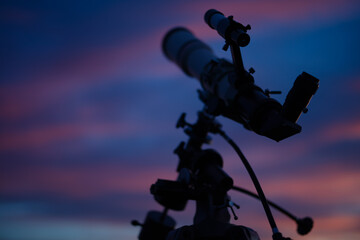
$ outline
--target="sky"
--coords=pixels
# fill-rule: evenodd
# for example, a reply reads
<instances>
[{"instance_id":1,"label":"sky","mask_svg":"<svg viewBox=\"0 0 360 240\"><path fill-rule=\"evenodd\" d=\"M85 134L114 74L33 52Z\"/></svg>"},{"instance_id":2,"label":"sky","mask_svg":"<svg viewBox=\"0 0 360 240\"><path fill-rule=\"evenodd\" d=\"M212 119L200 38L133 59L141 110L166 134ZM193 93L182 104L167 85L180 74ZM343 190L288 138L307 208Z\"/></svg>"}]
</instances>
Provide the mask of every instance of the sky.
<instances>
[{"instance_id":1,"label":"sky","mask_svg":"<svg viewBox=\"0 0 360 240\"><path fill-rule=\"evenodd\" d=\"M187 141L187 136L174 126L181 113L186 112L188 121L195 122L197 112L203 108L195 90L202 88L198 81L185 75L176 65L166 59L161 50L161 42L167 31L176 26L184 26L209 45L218 57L230 59L230 53L222 50L224 40L204 23L203 16L208 9L215 8L245 25L250 23L250 44L242 49L245 68L253 67L256 84L264 89L281 90L284 94L273 97L282 103L297 76L305 71L320 79L320 86L309 105L309 112L301 116L298 122L302 127L301 133L279 142L258 135L245 129L239 124L221 116L217 118L227 133L240 147L253 167L267 197L299 217L311 216L314 220L314 229L307 236L297 236L294 222L273 210L280 231L286 236L305 240L360 239L360 3L355 0L325 0L189 1L129 1L66 1L0 1L0 240L15 240L136 239L141 228L131 226L130 221L136 219L142 222L149 210L163 210L150 193L149 188L158 178L173 180L177 177L176 168L178 160L173 151L181 141ZM257 231L262 239L271 239L271 232L259 202L236 192L228 192L233 201L241 206L236 212L240 219L231 223L248 226ZM233 150L218 136L213 136L213 143L206 147L216 149L224 158L224 170L234 179L235 185L254 190L250 179ZM168 211L179 227L192 224L195 206L190 200L184 212Z\"/></svg>"}]
</instances>

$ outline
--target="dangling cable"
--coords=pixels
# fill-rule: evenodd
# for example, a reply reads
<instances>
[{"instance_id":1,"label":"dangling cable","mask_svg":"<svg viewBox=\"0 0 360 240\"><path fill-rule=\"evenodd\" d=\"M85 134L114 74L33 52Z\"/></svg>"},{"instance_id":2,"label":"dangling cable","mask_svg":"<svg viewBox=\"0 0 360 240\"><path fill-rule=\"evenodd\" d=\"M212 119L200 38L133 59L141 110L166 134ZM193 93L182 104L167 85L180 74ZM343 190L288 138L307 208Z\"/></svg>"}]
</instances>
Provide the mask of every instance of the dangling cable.
<instances>
[{"instance_id":1,"label":"dangling cable","mask_svg":"<svg viewBox=\"0 0 360 240\"><path fill-rule=\"evenodd\" d=\"M277 227L273 216L268 203L262 189L260 184L251 166L244 155L234 141L228 136L227 136L225 132L220 129L219 128L219 133L234 149L242 161L252 180L257 192L262 204L272 230L273 234L275 234L279 233L279 231Z\"/></svg>"}]
</instances>

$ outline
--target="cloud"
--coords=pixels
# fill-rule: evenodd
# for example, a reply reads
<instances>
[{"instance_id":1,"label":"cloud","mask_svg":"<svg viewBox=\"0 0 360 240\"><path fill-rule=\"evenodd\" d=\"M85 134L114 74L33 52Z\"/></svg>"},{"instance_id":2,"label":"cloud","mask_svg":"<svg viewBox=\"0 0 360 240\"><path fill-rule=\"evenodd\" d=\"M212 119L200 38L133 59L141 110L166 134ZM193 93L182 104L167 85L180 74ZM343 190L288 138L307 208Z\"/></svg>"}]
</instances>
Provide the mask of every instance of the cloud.
<instances>
[{"instance_id":1,"label":"cloud","mask_svg":"<svg viewBox=\"0 0 360 240\"><path fill-rule=\"evenodd\" d=\"M317 149L335 144L339 144L343 142L350 141L360 141L360 119L356 116L352 116L345 119L338 119L325 125L319 129L307 135L305 139L301 139L293 144L298 146L299 149L298 154L305 153L310 153Z\"/></svg>"},{"instance_id":2,"label":"cloud","mask_svg":"<svg viewBox=\"0 0 360 240\"><path fill-rule=\"evenodd\" d=\"M117 123L85 124L81 122L76 123L44 126L37 129L33 128L26 130L16 132L12 131L7 134L2 134L0 140L0 151L12 151L22 149L29 149L40 148L63 142L64 141L73 141L77 139L89 137L94 138L98 138L114 136L118 136L123 138L140 131L140 126L131 125L130 123Z\"/></svg>"},{"instance_id":3,"label":"cloud","mask_svg":"<svg viewBox=\"0 0 360 240\"><path fill-rule=\"evenodd\" d=\"M136 238L139 229L132 226L128 223L107 222L95 221L77 221L46 219L36 220L6 221L1 221L0 236L5 239L24 240L33 239L42 240L55 239L70 240L75 239L79 240L86 239L106 239L110 240L121 239L126 240Z\"/></svg>"},{"instance_id":4,"label":"cloud","mask_svg":"<svg viewBox=\"0 0 360 240\"><path fill-rule=\"evenodd\" d=\"M310 31L302 38L298 38L303 32L286 39L301 41L308 43L292 51L297 54L312 44L308 40L315 36L320 50L316 51L319 57L309 64L314 64L329 75L340 72L326 63L326 53L336 38L323 45L340 25L332 24L353 18L360 10L357 1L278 1L251 1L164 3L148 3L140 6L137 13L138 4L132 4L130 9L121 4L93 17L91 22L99 25L86 25L86 31L77 31L87 19L76 20L72 18L64 25L60 24L55 26L74 26L67 31L57 33L56 37L71 33L50 52L48 47L40 48L41 41L36 42L36 46L21 63L29 67L19 69L17 73L10 71L0 91L0 112L1 122L0 149L1 164L0 184L2 204L16 204L6 212L17 220L26 215L30 223L41 217L46 221L30 226L20 221L5 225L11 235L24 239L20 233L46 238L53 233L42 231L48 227L55 233L65 228L64 239L71 238L70 232L81 239L79 232L85 231L83 227L76 224L73 229L63 225L53 226L46 225L47 218L86 219L112 219L125 222L134 215L145 215L147 208L158 207L149 192L149 187L157 178L176 179L176 160L167 160L169 156L176 159L171 151L178 141L186 138L180 130L175 130L173 126L180 109L199 109L188 95L198 84L194 79L188 80L174 64L167 62L161 52L161 40L168 29L179 24L187 26L200 38L212 41L219 38L215 31L207 27L202 18L208 8L214 7L228 15L232 14L245 24L253 23L269 36L263 43L264 49L273 46L273 41L283 38L276 26L283 25L294 32L305 28ZM240 143L259 176L268 197L291 206L299 212L316 216L314 232L304 239L335 239L334 236L356 240L359 219L355 215L359 211L358 167L356 163L357 151L351 149L360 139L360 119L356 112L356 100L348 105L349 114L326 119L322 114L315 119L318 125L305 131L298 137L282 143L271 143L256 134L230 131ZM223 155L226 169L241 186L252 186L247 175L233 151L228 146L215 144L215 148ZM264 216L257 212L253 213L245 204L244 224L270 235ZM349 99L347 94L358 91L357 77L353 77L341 91L344 104ZM344 65L355 66L356 62L348 63L351 44L338 49ZM321 108L333 108L334 92L328 91ZM294 226L281 220L281 224L294 235ZM337 85L332 84L334 78L324 81L324 86L343 86L344 81ZM352 38L345 43L356 42L356 35L339 35ZM289 45L279 50L279 55L293 46L291 40ZM98 228L110 233L107 222ZM15 17L22 21L33 16L25 12L25 17ZM139 233L137 229L129 234L132 240ZM348 25L346 32L351 32L356 23ZM34 53L47 57L31 58ZM298 62L293 62L293 68L298 67ZM187 212L185 216L192 216L193 212ZM121 228L122 233L127 233L127 229ZM187 80L177 84L180 78ZM43 28L41 35L49 28ZM306 59L306 54L298 57ZM31 227L38 229L32 233Z\"/></svg>"},{"instance_id":5,"label":"cloud","mask_svg":"<svg viewBox=\"0 0 360 240\"><path fill-rule=\"evenodd\" d=\"M25 117L32 113L42 111L48 106L74 95L78 95L86 91L90 88L107 84L121 82L146 81L149 77L154 78L160 74L168 75L169 71L178 74L182 74L173 68L164 68L158 64L166 63L165 58L161 56L160 42L164 31L155 30L150 33L129 36L123 40L100 46L93 46L89 45L85 50L79 50L69 51L74 46L70 46L68 51L59 52L48 61L33 59L34 62L39 61L39 67L23 72L19 75L14 73L12 77L17 76L17 79L12 79L9 84L3 85L0 91L1 97L0 114L7 119L16 119Z\"/></svg>"},{"instance_id":6,"label":"cloud","mask_svg":"<svg viewBox=\"0 0 360 240\"><path fill-rule=\"evenodd\" d=\"M44 166L33 166L19 167L15 169L9 169L1 175L1 188L3 194L29 193L34 192L54 194L61 196L70 196L74 198L79 198L83 199L104 194L120 192L123 194L128 193L138 193L149 192L149 188L151 184L156 182L157 178L175 179L176 175L171 171L166 168L156 167L150 167L144 168L132 165L116 164L97 164L93 165L68 167Z\"/></svg>"},{"instance_id":7,"label":"cloud","mask_svg":"<svg viewBox=\"0 0 360 240\"><path fill-rule=\"evenodd\" d=\"M321 166L317 166L310 168L290 172L286 172L268 177L262 181L264 189L269 199L277 199L282 202L294 207L300 213L311 215L315 217L340 216L343 214L352 215L359 211L360 191L358 187L359 179L358 169L337 164L329 164Z\"/></svg>"},{"instance_id":8,"label":"cloud","mask_svg":"<svg viewBox=\"0 0 360 240\"><path fill-rule=\"evenodd\" d=\"M328 21L335 18L348 16L347 15L354 11L354 13L359 10L359 6L356 1L352 0L343 1L339 0L334 0L328 1L324 0L318 1L296 1L277 0L273 1L233 1L221 2L213 1L199 2L201 1L193 2L188 2L181 7L180 9L188 11L187 15L193 15L203 9L203 15L209 8L214 8L229 14L233 15L234 13L238 14L241 19L247 19L251 21L262 20L278 20L282 22L292 22L292 24L297 21L309 19L314 17L318 19L324 18Z\"/></svg>"},{"instance_id":9,"label":"cloud","mask_svg":"<svg viewBox=\"0 0 360 240\"><path fill-rule=\"evenodd\" d=\"M360 119L349 119L338 123L332 124L322 129L321 133L319 134L322 142L328 143L335 142L339 142L349 140L360 140Z\"/></svg>"},{"instance_id":10,"label":"cloud","mask_svg":"<svg viewBox=\"0 0 360 240\"><path fill-rule=\"evenodd\" d=\"M345 93L349 93L350 92L356 94L358 94L360 91L360 73L358 73L349 80L349 82L343 90Z\"/></svg>"}]
</instances>

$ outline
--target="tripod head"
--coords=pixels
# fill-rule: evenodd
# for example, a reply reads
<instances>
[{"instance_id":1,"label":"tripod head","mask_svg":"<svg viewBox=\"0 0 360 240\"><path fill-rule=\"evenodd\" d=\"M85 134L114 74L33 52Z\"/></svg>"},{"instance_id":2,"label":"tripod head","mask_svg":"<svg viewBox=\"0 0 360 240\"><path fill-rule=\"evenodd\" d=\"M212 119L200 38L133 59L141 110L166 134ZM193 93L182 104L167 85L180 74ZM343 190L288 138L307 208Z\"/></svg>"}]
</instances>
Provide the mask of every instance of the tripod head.
<instances>
[{"instance_id":1,"label":"tripod head","mask_svg":"<svg viewBox=\"0 0 360 240\"><path fill-rule=\"evenodd\" d=\"M233 179L222 169L223 165L223 161L221 155L212 149L201 149L202 145L210 142L209 132L213 133L217 133L221 131L221 125L215 121L215 118L204 111L199 111L196 123L192 124L187 123L185 119L185 114L181 114L176 127L183 127L185 133L190 137L187 142L181 142L174 152L179 156L179 163L177 169L179 173L177 181L173 181L158 179L156 183L151 186L151 192L154 196L156 201L166 208L179 211L184 209L188 200L196 200L196 211L192 225L183 227L169 233L167 240L196 239L237 239L258 239L256 232L243 226L238 226L230 224L230 215L227 208L230 208L233 214L235 219L238 219L232 207L240 207L231 201L227 193L233 186ZM253 236L253 238L245 238L245 236Z\"/></svg>"},{"instance_id":2,"label":"tripod head","mask_svg":"<svg viewBox=\"0 0 360 240\"><path fill-rule=\"evenodd\" d=\"M214 133L220 130L221 125L217 123L213 117L202 111L198 113L198 119L195 124L190 124L185 121L185 114L182 114L178 121L177 126L184 127L184 131L189 137L187 143L181 142L173 152L179 156L179 161L177 171L179 173L177 181L159 180L151 188L151 193L154 194L156 201L165 207L174 210L180 211L185 208L187 200L199 200L210 194L213 200L217 204L225 204L225 200L226 192L232 188L233 184L233 180L222 170L223 162L221 155L212 149L202 149L202 144L208 144L211 139L208 135L209 131Z\"/></svg>"}]
</instances>

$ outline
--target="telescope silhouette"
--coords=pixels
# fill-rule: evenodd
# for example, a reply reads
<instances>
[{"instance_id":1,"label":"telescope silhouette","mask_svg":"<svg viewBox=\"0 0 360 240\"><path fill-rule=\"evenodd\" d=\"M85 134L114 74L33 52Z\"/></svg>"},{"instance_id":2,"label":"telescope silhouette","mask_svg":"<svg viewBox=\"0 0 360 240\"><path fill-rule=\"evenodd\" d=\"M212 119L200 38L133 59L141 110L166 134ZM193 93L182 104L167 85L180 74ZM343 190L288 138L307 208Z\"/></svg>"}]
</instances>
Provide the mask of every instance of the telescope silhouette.
<instances>
[{"instance_id":1,"label":"telescope silhouette","mask_svg":"<svg viewBox=\"0 0 360 240\"><path fill-rule=\"evenodd\" d=\"M245 70L242 59L240 48L248 45L250 41L248 32L251 28L235 21L232 16L226 17L220 12L214 9L209 9L204 17L206 23L217 32L226 41L223 50L231 49L232 62L216 57L210 47L195 37L190 31L183 27L177 27L170 30L165 36L162 43L162 49L167 58L176 64L189 76L198 79L203 89L198 91L200 100L204 103L204 108L198 112L197 121L193 124L187 123L184 112L176 123L176 128L183 128L189 138L187 142L181 142L174 152L180 158L177 168L178 176L176 181L160 179L150 187L150 191L158 203L164 207L164 212L150 211L147 215L143 224L134 220L131 224L141 226L139 240L209 240L222 239L254 240L260 239L256 231L248 227L230 224L230 211L236 221L237 217L233 208L240 208L237 204L233 202L228 194L231 189L247 194L260 200L267 216L274 240L291 239L282 236L276 224L269 206L271 206L296 221L298 234L304 235L310 232L313 226L313 220L309 217L299 218L267 199L254 172L246 158L234 141L222 130L222 125L214 119L220 114L241 124L247 129L276 141L280 141L301 132L301 126L296 123L301 114L307 111L307 107L312 97L319 87L319 80L308 73L304 72L297 77L283 105L269 96L280 92L260 89L254 82L253 69ZM249 174L254 184L257 194L243 188L235 186L233 180L223 169L223 160L220 154L213 149L203 149L203 144L209 144L211 139L210 134L217 134L223 137L235 150ZM180 211L184 210L189 199L196 201L196 209L193 224L175 229L176 221L167 214L169 210Z\"/></svg>"}]
</instances>

